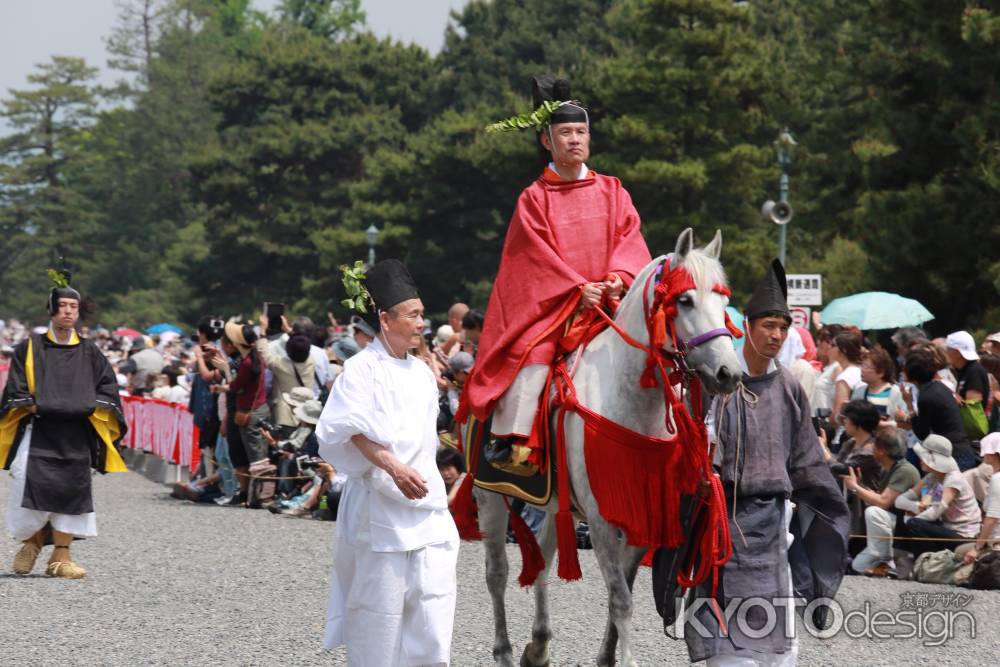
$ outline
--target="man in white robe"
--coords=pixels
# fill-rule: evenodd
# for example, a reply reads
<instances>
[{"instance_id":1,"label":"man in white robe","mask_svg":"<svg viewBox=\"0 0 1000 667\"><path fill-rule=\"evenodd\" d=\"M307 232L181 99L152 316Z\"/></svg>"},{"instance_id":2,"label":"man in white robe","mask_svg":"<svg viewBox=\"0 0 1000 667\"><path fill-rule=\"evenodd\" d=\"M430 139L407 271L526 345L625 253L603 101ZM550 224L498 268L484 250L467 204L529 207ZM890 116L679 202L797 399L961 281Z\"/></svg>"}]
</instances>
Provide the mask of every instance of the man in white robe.
<instances>
[{"instance_id":1,"label":"man in white robe","mask_svg":"<svg viewBox=\"0 0 1000 667\"><path fill-rule=\"evenodd\" d=\"M385 260L368 271L367 285L378 311L380 328L373 343L346 361L317 425L321 456L348 477L339 505L334 548L334 563L325 647L346 645L349 666L433 666L449 664L456 595L457 530L448 509L444 483L436 467L438 401L435 378L427 365L407 352L417 344L424 328L423 307L407 270L397 260Z\"/></svg>"}]
</instances>

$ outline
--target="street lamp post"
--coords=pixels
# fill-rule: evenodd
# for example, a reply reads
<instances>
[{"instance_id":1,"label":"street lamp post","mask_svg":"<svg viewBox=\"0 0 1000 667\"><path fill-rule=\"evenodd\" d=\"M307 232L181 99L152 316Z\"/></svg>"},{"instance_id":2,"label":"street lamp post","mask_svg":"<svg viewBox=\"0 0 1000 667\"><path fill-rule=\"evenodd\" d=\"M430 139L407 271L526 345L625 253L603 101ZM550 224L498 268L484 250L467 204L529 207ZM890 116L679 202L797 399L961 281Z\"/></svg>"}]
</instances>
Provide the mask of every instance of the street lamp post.
<instances>
[{"instance_id":1,"label":"street lamp post","mask_svg":"<svg viewBox=\"0 0 1000 667\"><path fill-rule=\"evenodd\" d=\"M366 230L366 234L368 246L368 264L369 268L375 265L375 245L378 239L379 230L372 222Z\"/></svg>"},{"instance_id":2,"label":"street lamp post","mask_svg":"<svg viewBox=\"0 0 1000 667\"><path fill-rule=\"evenodd\" d=\"M797 143L786 126L782 131L775 143L777 159L781 173L779 183L779 203L787 203L789 179L787 172L792 163L792 153ZM779 224L779 259L784 266L786 260L786 223Z\"/></svg>"}]
</instances>

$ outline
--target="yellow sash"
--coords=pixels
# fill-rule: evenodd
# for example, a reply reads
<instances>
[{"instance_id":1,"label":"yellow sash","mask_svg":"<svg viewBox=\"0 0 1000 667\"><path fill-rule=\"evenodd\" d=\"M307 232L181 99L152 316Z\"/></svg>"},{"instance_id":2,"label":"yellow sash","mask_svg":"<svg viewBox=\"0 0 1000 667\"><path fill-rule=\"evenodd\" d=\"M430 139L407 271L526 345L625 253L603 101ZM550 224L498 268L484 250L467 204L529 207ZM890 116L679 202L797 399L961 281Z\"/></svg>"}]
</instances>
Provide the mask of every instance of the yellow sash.
<instances>
[{"instance_id":1,"label":"yellow sash","mask_svg":"<svg viewBox=\"0 0 1000 667\"><path fill-rule=\"evenodd\" d=\"M120 424L108 408L97 408L89 418L90 423L106 446L105 472L126 472L129 471L113 443L120 437ZM19 407L11 410L0 420L0 464L6 463L20 420L30 414L28 408ZM25 370L29 393L35 395L35 385L32 341L29 337L25 365ZM78 344L79 340L74 332L70 344Z\"/></svg>"}]
</instances>

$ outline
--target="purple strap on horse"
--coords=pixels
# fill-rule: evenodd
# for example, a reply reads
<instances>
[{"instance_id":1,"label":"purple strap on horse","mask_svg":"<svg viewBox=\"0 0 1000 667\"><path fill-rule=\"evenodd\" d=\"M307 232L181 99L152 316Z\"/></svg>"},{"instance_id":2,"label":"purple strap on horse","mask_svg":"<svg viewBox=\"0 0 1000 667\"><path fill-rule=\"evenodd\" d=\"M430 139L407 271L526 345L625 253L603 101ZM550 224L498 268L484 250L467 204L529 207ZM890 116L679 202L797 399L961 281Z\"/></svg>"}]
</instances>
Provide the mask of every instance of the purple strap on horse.
<instances>
[{"instance_id":1,"label":"purple strap on horse","mask_svg":"<svg viewBox=\"0 0 1000 667\"><path fill-rule=\"evenodd\" d=\"M721 336L726 336L732 338L732 334L727 328L723 327L707 331L694 337L687 341L680 341L682 345L685 349L692 350L704 343Z\"/></svg>"}]
</instances>

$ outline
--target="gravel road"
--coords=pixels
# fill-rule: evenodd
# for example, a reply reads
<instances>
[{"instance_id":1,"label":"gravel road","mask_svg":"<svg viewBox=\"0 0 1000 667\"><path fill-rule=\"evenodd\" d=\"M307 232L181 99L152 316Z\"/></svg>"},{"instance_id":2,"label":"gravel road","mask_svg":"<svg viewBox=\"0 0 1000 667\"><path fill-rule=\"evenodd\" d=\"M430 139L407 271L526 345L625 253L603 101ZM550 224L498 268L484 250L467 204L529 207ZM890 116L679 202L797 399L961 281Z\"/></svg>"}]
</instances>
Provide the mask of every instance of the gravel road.
<instances>
[{"instance_id":1,"label":"gravel road","mask_svg":"<svg viewBox=\"0 0 1000 667\"><path fill-rule=\"evenodd\" d=\"M167 488L132 473L95 478L100 537L76 543L73 557L91 573L79 582L45 578L42 560L31 577L7 575L17 544L8 537L0 542L0 665L344 665L343 652L323 652L320 643L328 588L331 523L275 516L267 512L206 506L170 499ZM1000 648L1000 593L848 577L838 597L846 611L863 609L867 600L874 608L898 612L905 603L934 614L924 616L933 632L941 627L941 617L963 601L940 596L961 593L972 599L960 608L974 616L976 638L970 638L968 620L955 621L954 637L940 646L925 646L926 638L853 638L843 633L826 641L803 635L799 657L801 665L995 665ZM584 581L552 584L554 638L552 665L592 665L605 623L605 592L591 551L581 552ZM492 617L484 584L481 546L465 543L460 554L458 605L452 663L458 667L491 665ZM637 660L643 666L687 664L684 644L664 637L652 601L649 570L641 570L636 583L635 639ZM520 647L530 635L531 596L512 584L508 597L511 638ZM6 506L9 477L0 476L0 505ZM510 547L517 567L516 547Z\"/></svg>"}]
</instances>

